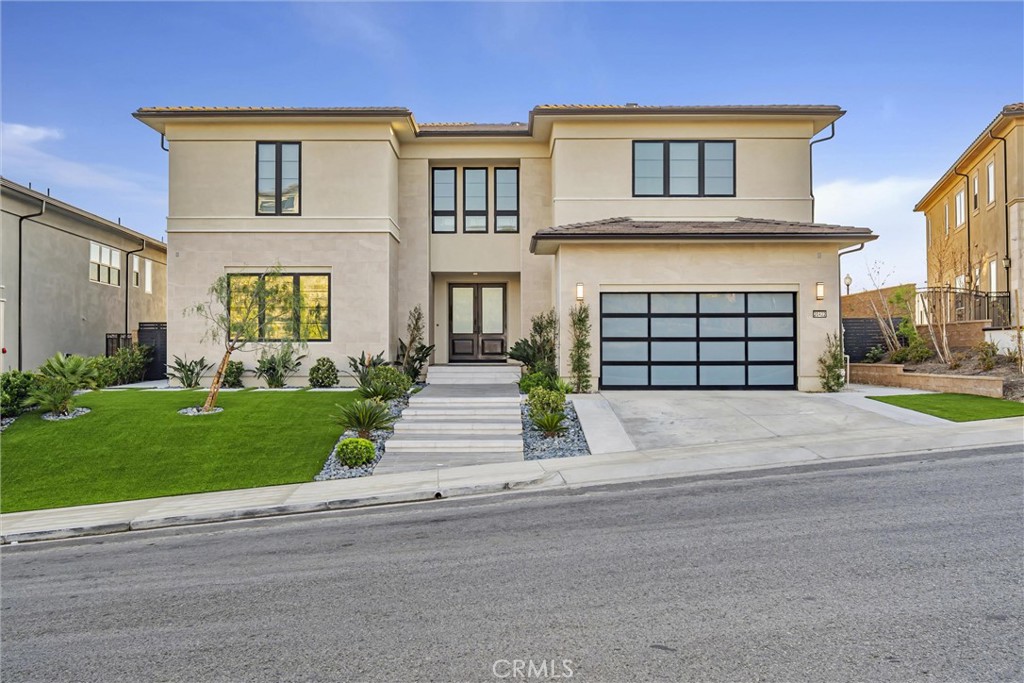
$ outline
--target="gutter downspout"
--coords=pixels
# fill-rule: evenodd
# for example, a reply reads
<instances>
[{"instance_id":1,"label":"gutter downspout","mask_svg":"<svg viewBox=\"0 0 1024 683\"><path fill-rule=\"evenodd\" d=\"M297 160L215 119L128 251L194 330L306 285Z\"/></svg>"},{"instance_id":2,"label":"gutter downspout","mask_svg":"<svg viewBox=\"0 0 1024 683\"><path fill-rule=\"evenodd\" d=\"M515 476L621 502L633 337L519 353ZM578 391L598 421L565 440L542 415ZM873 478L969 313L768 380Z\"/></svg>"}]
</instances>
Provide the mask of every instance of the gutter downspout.
<instances>
[{"instance_id":1,"label":"gutter downspout","mask_svg":"<svg viewBox=\"0 0 1024 683\"><path fill-rule=\"evenodd\" d=\"M17 336L18 338L18 370L23 371L23 255L23 224L25 220L34 218L40 216L45 212L48 200L42 199L39 212L23 216L19 216L18 229L18 328Z\"/></svg>"},{"instance_id":2,"label":"gutter downspout","mask_svg":"<svg viewBox=\"0 0 1024 683\"><path fill-rule=\"evenodd\" d=\"M811 209L811 222L814 223L815 205L814 187L813 176L813 146L818 143L833 139L835 136L835 122L830 123L830 132L828 136L810 142L809 165L809 179L810 187Z\"/></svg>"},{"instance_id":3,"label":"gutter downspout","mask_svg":"<svg viewBox=\"0 0 1024 683\"><path fill-rule=\"evenodd\" d=\"M125 318L124 322L125 334L129 334L129 300L130 286L127 279L125 277ZM142 246L138 249L126 252L126 270L128 270L131 264L129 258L127 258L146 249L147 244L145 238L142 241ZM129 272L134 276L134 269Z\"/></svg>"},{"instance_id":4,"label":"gutter downspout","mask_svg":"<svg viewBox=\"0 0 1024 683\"><path fill-rule=\"evenodd\" d=\"M954 174L965 178L964 203L964 208L966 221L967 237L967 271L966 275L969 291L973 291L976 284L974 281L974 267L972 259L971 232L971 224L970 217L973 210L967 205L970 195L970 179L968 175L958 172L954 166L953 170Z\"/></svg>"},{"instance_id":5,"label":"gutter downspout","mask_svg":"<svg viewBox=\"0 0 1024 683\"><path fill-rule=\"evenodd\" d=\"M846 362L845 373L845 380L848 385L849 382L849 358L845 351L845 345L844 330L842 314L842 275L841 260L843 256L861 251L865 248L866 243L862 242L861 244L846 251L839 251L837 262L837 290L839 293L839 339L844 358Z\"/></svg>"},{"instance_id":6,"label":"gutter downspout","mask_svg":"<svg viewBox=\"0 0 1024 683\"><path fill-rule=\"evenodd\" d=\"M994 135L990 128L989 133L991 138L1001 140L1003 150L1004 208L1005 250L1006 264L1005 268L1006 284L1006 288L1009 293L1010 287L1010 239L1009 235L1010 231L1008 186L1007 173L1007 143L1006 138Z\"/></svg>"}]
</instances>

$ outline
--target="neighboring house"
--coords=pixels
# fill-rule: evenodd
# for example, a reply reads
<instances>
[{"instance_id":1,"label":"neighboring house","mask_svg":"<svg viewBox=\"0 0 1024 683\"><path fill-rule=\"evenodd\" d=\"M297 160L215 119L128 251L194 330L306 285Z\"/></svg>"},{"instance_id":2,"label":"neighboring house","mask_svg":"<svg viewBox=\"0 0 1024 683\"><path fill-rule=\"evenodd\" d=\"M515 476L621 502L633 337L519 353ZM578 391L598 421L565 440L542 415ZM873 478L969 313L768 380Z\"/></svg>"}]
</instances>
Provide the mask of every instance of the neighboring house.
<instances>
[{"instance_id":1,"label":"neighboring house","mask_svg":"<svg viewBox=\"0 0 1024 683\"><path fill-rule=\"evenodd\" d=\"M688 107L552 105L534 107L526 124L418 123L405 108L140 108L134 115L166 138L170 150L168 343L171 354L214 357L217 348L203 341L204 322L180 312L203 298L209 285L222 274L252 275L279 264L299 294L281 302L266 302L265 337L276 338L272 318L283 311L307 330L309 360L326 355L343 365L345 356L384 350L393 358L410 309L423 306L436 363L502 361L511 343L529 334L531 317L555 307L560 320L560 371L568 375L568 312L579 300L590 305L593 318L592 373L603 388L792 388L820 390L817 363L827 335L839 330L839 250L875 239L869 229L813 224L810 139L845 113L836 106L728 106ZM253 367L252 353L240 356Z\"/></svg>"},{"instance_id":2,"label":"neighboring house","mask_svg":"<svg viewBox=\"0 0 1024 683\"><path fill-rule=\"evenodd\" d=\"M1024 128L1024 103L1007 105L930 189L914 208L925 215L926 225L928 296L930 301L948 301L953 321L993 320L996 325L1006 324L1009 312L1018 324L1015 309L1024 290Z\"/></svg>"},{"instance_id":3,"label":"neighboring house","mask_svg":"<svg viewBox=\"0 0 1024 683\"><path fill-rule=\"evenodd\" d=\"M101 355L105 354L107 334L135 334L140 322L166 322L166 244L45 194L5 179L0 179L2 206L2 258L0 264L0 336L3 346L2 369L33 370L56 352Z\"/></svg>"}]
</instances>

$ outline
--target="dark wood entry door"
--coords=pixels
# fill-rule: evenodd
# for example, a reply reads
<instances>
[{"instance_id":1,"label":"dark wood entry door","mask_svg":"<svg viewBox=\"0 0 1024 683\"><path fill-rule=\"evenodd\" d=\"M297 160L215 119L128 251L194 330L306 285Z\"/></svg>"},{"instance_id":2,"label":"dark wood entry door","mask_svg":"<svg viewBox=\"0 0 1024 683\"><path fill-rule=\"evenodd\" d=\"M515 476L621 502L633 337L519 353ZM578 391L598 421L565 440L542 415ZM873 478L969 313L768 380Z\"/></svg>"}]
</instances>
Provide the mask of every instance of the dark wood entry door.
<instances>
[{"instance_id":1,"label":"dark wood entry door","mask_svg":"<svg viewBox=\"0 0 1024 683\"><path fill-rule=\"evenodd\" d=\"M449 361L462 362L502 361L506 352L507 334L506 288L504 284L449 284Z\"/></svg>"}]
</instances>

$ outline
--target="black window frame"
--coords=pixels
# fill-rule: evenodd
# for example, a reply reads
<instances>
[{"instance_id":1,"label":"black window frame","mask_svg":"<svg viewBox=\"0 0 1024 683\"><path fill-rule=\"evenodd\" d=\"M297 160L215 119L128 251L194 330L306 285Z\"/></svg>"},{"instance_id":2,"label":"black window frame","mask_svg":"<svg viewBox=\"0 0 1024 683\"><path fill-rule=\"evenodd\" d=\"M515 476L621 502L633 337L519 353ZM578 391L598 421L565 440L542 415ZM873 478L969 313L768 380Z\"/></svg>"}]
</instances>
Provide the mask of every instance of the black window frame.
<instances>
[{"instance_id":1,"label":"black window frame","mask_svg":"<svg viewBox=\"0 0 1024 683\"><path fill-rule=\"evenodd\" d=\"M520 180L520 168L516 166L504 166L500 167L494 167L494 213L495 217L494 226L494 234L518 234L521 229L521 218L520 213L521 203ZM516 210L498 210L498 180L499 172L512 171L515 173L516 203ZM508 216L516 217L516 225L515 230L499 230L498 221L498 217L510 217Z\"/></svg>"},{"instance_id":2,"label":"black window frame","mask_svg":"<svg viewBox=\"0 0 1024 683\"><path fill-rule=\"evenodd\" d=\"M458 167L431 167L430 187L431 219L431 233L436 234L458 234L458 198L459 194L458 189ZM436 179L436 174L440 171L451 171L453 178L453 206L452 210L438 210L435 205L436 199L435 189ZM452 231L437 230L435 217L444 217L451 216L453 219L453 227Z\"/></svg>"},{"instance_id":3,"label":"black window frame","mask_svg":"<svg viewBox=\"0 0 1024 683\"><path fill-rule=\"evenodd\" d=\"M463 205L462 232L465 234L485 234L490 232L490 225L489 214L490 204L488 196L489 181L488 180L489 171L488 167L463 167L462 179L463 197ZM482 171L484 174L484 210L469 210L467 207L468 193L466 189L467 184L466 181L467 173L471 171ZM475 229L470 231L467 227L467 223L466 218L470 216L477 217L483 216L484 220L484 230Z\"/></svg>"},{"instance_id":4,"label":"black window frame","mask_svg":"<svg viewBox=\"0 0 1024 683\"><path fill-rule=\"evenodd\" d=\"M256 341L265 342L275 342L296 341L300 340L301 320L301 308L298 304L297 300L300 293L300 278L305 277L327 277L327 299L326 322L327 336L323 339L307 339L302 341L309 343L323 343L332 341L333 327L331 323L332 299L333 290L331 272L309 272L295 273L284 272L269 274L275 277L293 277L293 327L296 335L290 338L267 338L264 333L266 321L265 317L266 307L266 301L259 301L258 322L259 333ZM227 317L231 321L231 278L236 277L255 277L262 279L266 277L267 273L249 273L240 272L228 274Z\"/></svg>"},{"instance_id":5,"label":"black window frame","mask_svg":"<svg viewBox=\"0 0 1024 683\"><path fill-rule=\"evenodd\" d=\"M290 217L301 216L302 174L302 145L300 141L257 141L255 157L255 216L283 216ZM298 184L299 190L296 197L296 212L282 213L282 145L296 145L298 149ZM259 166L260 158L259 151L261 145L275 145L275 210L270 212L260 211L259 176Z\"/></svg>"},{"instance_id":6,"label":"black window frame","mask_svg":"<svg viewBox=\"0 0 1024 683\"><path fill-rule=\"evenodd\" d=\"M640 292L600 292L598 318L599 322L598 377L599 389L614 390L792 390L797 388L799 373L799 350L798 299L796 291L662 291L653 290ZM744 384L711 385L700 383L700 368L707 366L744 366ZM647 342L647 361L604 360L604 342ZM695 358L691 361L653 361L652 346L655 342L693 342L695 346ZM694 312L682 313L652 313L652 296L657 294L690 294L695 296ZM749 360L750 343L773 342L793 343L793 359L791 363L775 360ZM652 384L651 379L651 366L695 367L695 383L690 385ZM750 367L792 365L792 383L780 385L750 384ZM605 295L634 294L645 295L647 299L646 313L605 313ZM735 342L744 344L744 360L701 360L701 342ZM646 368L647 383L634 385L604 384L604 366L630 366ZM702 336L700 321L705 318L744 319L744 332L742 336ZM791 297L791 312L750 312L749 294L783 294ZM648 333L644 336L606 336L605 318L625 318L646 319ZM662 337L653 335L651 320L664 319L691 319L695 321L695 331L693 336ZM749 320L755 318L789 319L793 321L793 335L763 336L750 334ZM701 294L729 294L743 297L743 311L737 312L701 311Z\"/></svg>"},{"instance_id":7,"label":"black window frame","mask_svg":"<svg viewBox=\"0 0 1024 683\"><path fill-rule=\"evenodd\" d=\"M633 140L631 151L632 183L632 197L637 198L666 197L707 198L721 198L736 197L737 178L736 173L736 140ZM698 144L698 190L696 194L670 193L670 144ZM732 192L727 194L721 193L706 193L705 188L705 143L729 143L732 147ZM653 144L659 143L663 145L662 158L662 192L658 194L637 194L636 159L636 144Z\"/></svg>"}]
</instances>

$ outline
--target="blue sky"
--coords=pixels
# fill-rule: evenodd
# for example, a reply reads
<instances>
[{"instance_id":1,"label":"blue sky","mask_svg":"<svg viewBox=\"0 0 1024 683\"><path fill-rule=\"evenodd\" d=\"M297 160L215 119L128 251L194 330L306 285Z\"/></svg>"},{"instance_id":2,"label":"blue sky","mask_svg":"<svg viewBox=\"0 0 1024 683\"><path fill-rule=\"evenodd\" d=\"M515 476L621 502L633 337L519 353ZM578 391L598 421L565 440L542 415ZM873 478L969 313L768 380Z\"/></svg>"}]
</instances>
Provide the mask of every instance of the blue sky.
<instances>
[{"instance_id":1,"label":"blue sky","mask_svg":"<svg viewBox=\"0 0 1024 683\"><path fill-rule=\"evenodd\" d=\"M590 3L434 4L255 3L5 2L0 5L3 144L0 168L12 180L51 190L55 196L162 238L166 211L166 158L156 134L130 117L136 107L155 105L397 105L410 107L419 121L525 121L530 107L542 103L740 104L753 103L821 103L842 105L849 112L837 125L837 139L816 146L817 220L871 226L883 238L843 264L855 278L855 290L867 285L866 265L881 259L891 282L924 280L923 219L911 211L914 203L1006 103L1024 100L1024 53L1021 46L1023 3Z\"/></svg>"}]
</instances>

